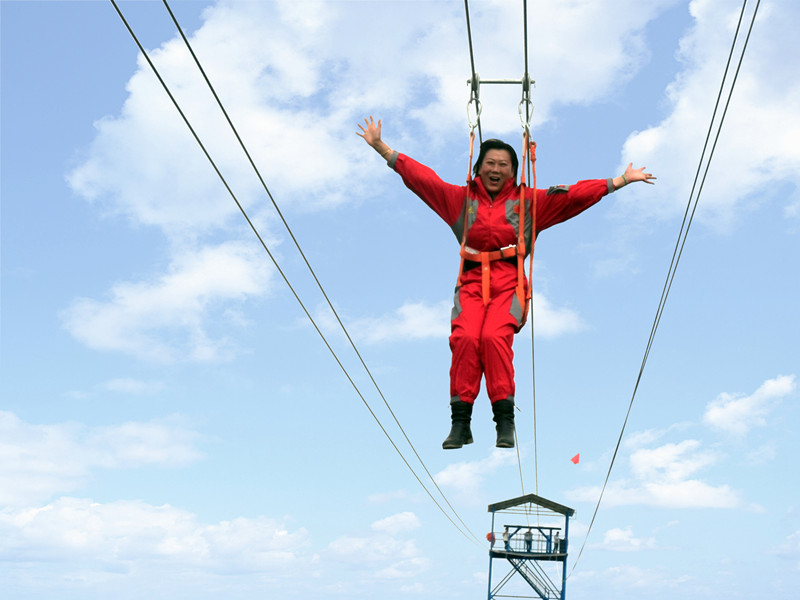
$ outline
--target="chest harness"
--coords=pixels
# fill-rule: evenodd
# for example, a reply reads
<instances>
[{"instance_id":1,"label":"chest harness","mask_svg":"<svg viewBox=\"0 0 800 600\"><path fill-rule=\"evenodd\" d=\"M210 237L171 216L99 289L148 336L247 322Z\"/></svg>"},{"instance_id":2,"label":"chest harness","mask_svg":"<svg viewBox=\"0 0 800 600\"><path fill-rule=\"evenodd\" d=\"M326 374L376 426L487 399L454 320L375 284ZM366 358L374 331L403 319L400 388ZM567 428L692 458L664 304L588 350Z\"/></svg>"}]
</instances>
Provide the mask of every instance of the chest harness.
<instances>
[{"instance_id":1,"label":"chest harness","mask_svg":"<svg viewBox=\"0 0 800 600\"><path fill-rule=\"evenodd\" d=\"M472 174L472 165L475 135L472 129L470 135L469 168L467 180L467 190L463 215L464 219L460 251L460 264L456 287L461 286L466 261L478 263L481 269L482 298L485 307L490 301L490 264L498 260L516 259L517 271L517 281L515 293L522 311L517 331L521 330L527 319L532 292L532 265L536 234L536 182L535 157L536 143L530 142L527 129L523 134L523 145L520 182L520 200L514 211L518 213L518 239L517 244L490 251L476 251L466 245L467 233L471 224L469 219L472 209L469 193L473 181ZM533 185L533 198L532 202L530 252L527 252L525 236L526 204L525 199L526 183L525 176L526 166L531 166ZM525 285L524 260L529 255L529 266L528 285Z\"/></svg>"}]
</instances>

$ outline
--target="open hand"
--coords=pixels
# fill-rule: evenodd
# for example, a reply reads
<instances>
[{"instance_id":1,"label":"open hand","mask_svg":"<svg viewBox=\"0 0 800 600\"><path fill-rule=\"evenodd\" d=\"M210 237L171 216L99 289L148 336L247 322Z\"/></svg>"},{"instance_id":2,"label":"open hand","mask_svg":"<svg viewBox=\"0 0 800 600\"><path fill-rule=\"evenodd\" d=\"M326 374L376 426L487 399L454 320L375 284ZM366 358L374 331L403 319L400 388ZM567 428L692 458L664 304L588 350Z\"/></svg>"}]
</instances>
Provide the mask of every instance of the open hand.
<instances>
[{"instance_id":1,"label":"open hand","mask_svg":"<svg viewBox=\"0 0 800 600\"><path fill-rule=\"evenodd\" d=\"M379 119L376 125L372 116L368 119L364 119L366 127L365 127L358 123L358 126L362 132L355 132L365 140L368 144L374 148L381 140L381 120Z\"/></svg>"},{"instance_id":2,"label":"open hand","mask_svg":"<svg viewBox=\"0 0 800 600\"><path fill-rule=\"evenodd\" d=\"M637 181L643 181L649 184L654 184L653 180L657 179L653 174L644 172L645 167L634 169L630 162L625 171L624 176L628 183L631 183Z\"/></svg>"}]
</instances>

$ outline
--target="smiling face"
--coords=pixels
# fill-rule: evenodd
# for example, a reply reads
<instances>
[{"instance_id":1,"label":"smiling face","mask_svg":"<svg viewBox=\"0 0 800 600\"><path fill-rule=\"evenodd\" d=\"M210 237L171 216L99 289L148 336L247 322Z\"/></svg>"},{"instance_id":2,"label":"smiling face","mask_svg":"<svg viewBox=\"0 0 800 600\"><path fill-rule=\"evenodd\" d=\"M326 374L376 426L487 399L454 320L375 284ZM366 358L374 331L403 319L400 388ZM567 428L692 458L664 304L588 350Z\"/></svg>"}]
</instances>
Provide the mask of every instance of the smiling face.
<instances>
[{"instance_id":1,"label":"smiling face","mask_svg":"<svg viewBox=\"0 0 800 600\"><path fill-rule=\"evenodd\" d=\"M507 181L514 178L514 174L511 157L509 151L498 149L492 149L487 151L482 163L478 172L478 176L481 180L485 188L493 198L501 191Z\"/></svg>"}]
</instances>

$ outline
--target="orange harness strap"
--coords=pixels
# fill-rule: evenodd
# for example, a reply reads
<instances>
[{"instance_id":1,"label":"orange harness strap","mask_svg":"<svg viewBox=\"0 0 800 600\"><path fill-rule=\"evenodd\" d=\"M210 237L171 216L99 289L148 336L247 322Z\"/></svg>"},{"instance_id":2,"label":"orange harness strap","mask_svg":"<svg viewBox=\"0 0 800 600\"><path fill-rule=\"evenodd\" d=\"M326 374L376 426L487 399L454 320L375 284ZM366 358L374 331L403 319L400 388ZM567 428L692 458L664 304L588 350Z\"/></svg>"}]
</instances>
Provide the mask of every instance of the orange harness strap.
<instances>
[{"instance_id":1,"label":"orange harness strap","mask_svg":"<svg viewBox=\"0 0 800 600\"><path fill-rule=\"evenodd\" d=\"M522 316L518 331L523 327L527 319L532 292L532 264L536 233L536 184L535 157L536 142L529 142L527 129L523 135L523 158L521 166L518 243L495 251L476 251L466 246L469 211L469 194L468 190L465 200L463 232L460 250L460 264L456 286L461 287L465 261L480 262L482 274L482 299L485 306L490 302L490 262L516 256L518 273L516 291L516 295L522 309ZM524 270L524 260L527 253L525 243L525 175L526 159L532 166L533 188L532 217L532 240L531 244L528 285L525 285ZM472 180L472 163L474 147L474 130L470 130L469 168L467 180L467 191Z\"/></svg>"},{"instance_id":2,"label":"orange harness strap","mask_svg":"<svg viewBox=\"0 0 800 600\"><path fill-rule=\"evenodd\" d=\"M460 253L462 266L460 271L463 273L464 261L478 262L481 266L482 278L482 297L484 305L488 304L490 300L490 263L494 261L510 258L517 256L517 246L513 245L493 251L476 251L462 244Z\"/></svg>"},{"instance_id":3,"label":"orange harness strap","mask_svg":"<svg viewBox=\"0 0 800 600\"><path fill-rule=\"evenodd\" d=\"M466 246L461 251L461 256L466 260L477 262L482 262L484 256L486 256L489 262L510 258L517 256L517 245L512 245L493 251L476 251Z\"/></svg>"},{"instance_id":4,"label":"orange harness strap","mask_svg":"<svg viewBox=\"0 0 800 600\"><path fill-rule=\"evenodd\" d=\"M472 180L472 164L475 136L473 127L470 131L470 139L469 158L468 171L464 210L464 218L462 238L460 252L461 257L457 280L457 288L461 287L462 283L461 279L464 268L465 256L465 246L467 230L469 203L469 185Z\"/></svg>"},{"instance_id":5,"label":"orange harness strap","mask_svg":"<svg viewBox=\"0 0 800 600\"><path fill-rule=\"evenodd\" d=\"M469 197L469 185L472 181L472 163L475 137L473 128L470 132L470 143L467 185L467 191L465 199L463 231L460 250L461 257L457 282L457 287L461 286L465 263L467 260L480 263L482 276L482 298L484 305L488 305L491 298L490 293L490 263L494 261L513 257L518 254L516 246L511 246L494 251L476 251L466 246L466 241L470 208Z\"/></svg>"},{"instance_id":6,"label":"orange harness strap","mask_svg":"<svg viewBox=\"0 0 800 600\"><path fill-rule=\"evenodd\" d=\"M517 332L521 330L527 320L532 296L532 267L536 236L536 208L537 204L536 189L537 184L535 167L536 155L536 142L529 141L527 128L523 134L523 153L521 165L519 217L519 235L517 249L518 278L517 282L516 295L522 309L522 314ZM532 233L531 240L531 248L529 254L529 265L528 286L525 285L524 272L524 260L526 255L525 238L525 172L528 162L531 166L532 171L533 187L531 226Z\"/></svg>"}]
</instances>

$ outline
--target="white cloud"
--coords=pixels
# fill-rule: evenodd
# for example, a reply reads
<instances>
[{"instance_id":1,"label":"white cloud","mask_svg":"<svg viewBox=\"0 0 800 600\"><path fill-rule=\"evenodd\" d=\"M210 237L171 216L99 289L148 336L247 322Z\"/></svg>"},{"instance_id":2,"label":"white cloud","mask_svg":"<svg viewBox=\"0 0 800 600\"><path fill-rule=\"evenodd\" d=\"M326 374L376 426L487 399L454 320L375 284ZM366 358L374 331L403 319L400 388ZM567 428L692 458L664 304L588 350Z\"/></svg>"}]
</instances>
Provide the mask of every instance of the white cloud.
<instances>
[{"instance_id":1,"label":"white cloud","mask_svg":"<svg viewBox=\"0 0 800 600\"><path fill-rule=\"evenodd\" d=\"M762 465L775 459L778 455L778 451L776 443L773 440L758 447L754 448L747 453L747 458L748 464L755 465Z\"/></svg>"},{"instance_id":2,"label":"white cloud","mask_svg":"<svg viewBox=\"0 0 800 600\"><path fill-rule=\"evenodd\" d=\"M705 467L714 464L717 459L712 453L699 451L700 442L696 440L686 440L677 444L669 443L653 449L641 449L634 452L630 458L631 471L638 478L644 480L655 480L665 482L674 482L683 480Z\"/></svg>"},{"instance_id":3,"label":"white cloud","mask_svg":"<svg viewBox=\"0 0 800 600\"><path fill-rule=\"evenodd\" d=\"M694 477L699 471L716 463L718 459L714 453L703 451L698 440L686 440L679 443L669 443L653 449L640 449L633 452L630 457L631 479L612 481L607 487L603 497L603 504L611 506L645 505L668 508L690 508L694 507L731 508L741 505L740 494L727 485L712 485ZM595 486L574 490L569 494L576 500L596 502L599 497L601 488Z\"/></svg>"},{"instance_id":4,"label":"white cloud","mask_svg":"<svg viewBox=\"0 0 800 600\"><path fill-rule=\"evenodd\" d=\"M800 61L800 49L794 41L796 33L790 24L800 19L800 5L790 0L778 0L762 4L736 85L710 171L704 186L697 218L710 227L726 230L743 214L760 209L781 182L797 189L800 184L800 152L795 141L800 131L800 79L786 76L785 66ZM632 160L654 172L660 178L654 191L640 188L620 196L619 205L626 208L625 217L645 220L682 214L687 202L741 7L721 0L703 0L690 3L694 26L681 41L680 59L685 66L667 90L672 112L659 124L629 136L622 153L621 166ZM789 216L797 195L783 206ZM746 32L752 12L747 13L741 31ZM731 78L736 67L735 62L728 73ZM716 116L718 122L722 114L722 106Z\"/></svg>"},{"instance_id":5,"label":"white cloud","mask_svg":"<svg viewBox=\"0 0 800 600\"><path fill-rule=\"evenodd\" d=\"M655 538L635 538L632 530L629 526L628 528L613 528L605 532L603 540L599 546L600 548L613 551L624 552L639 551L645 549L651 549L656 547Z\"/></svg>"},{"instance_id":6,"label":"white cloud","mask_svg":"<svg viewBox=\"0 0 800 600\"><path fill-rule=\"evenodd\" d=\"M784 212L787 219L792 219L796 220L800 219L800 189L796 188L793 194L788 198L786 207Z\"/></svg>"},{"instance_id":7,"label":"white cloud","mask_svg":"<svg viewBox=\"0 0 800 600\"><path fill-rule=\"evenodd\" d=\"M84 442L87 448L91 448L103 457L96 462L100 467L113 468L136 467L149 464L156 464L164 466L179 466L191 463L202 456L194 446L199 436L194 432L178 428L174 425L167 423L150 422L146 423L136 422L128 422L118 425L94 427L87 435Z\"/></svg>"},{"instance_id":8,"label":"white cloud","mask_svg":"<svg viewBox=\"0 0 800 600\"><path fill-rule=\"evenodd\" d=\"M164 383L159 381L148 381L127 377L121 377L102 382L95 385L89 390L72 390L66 393L67 397L78 399L84 399L101 395L108 396L108 392L115 394L134 396L148 396L157 394L163 391L166 387Z\"/></svg>"},{"instance_id":9,"label":"white cloud","mask_svg":"<svg viewBox=\"0 0 800 600\"><path fill-rule=\"evenodd\" d=\"M445 135L464 131L464 116L451 108L466 104L466 55L451 50L465 45L462 8L444 3L426 4L426 19L420 20L401 3L380 3L378 16L352 3L265 3L222 1L204 11L204 22L196 32L187 32L194 49L266 181L282 207L298 210L335 206L371 194L385 169L365 148L355 135L355 124L370 111L385 118L387 136L408 152L444 143ZM202 246L203 237L222 232L228 237L241 223L240 214L145 62L142 58L127 85L128 96L119 114L101 119L85 159L68 175L73 191L108 213L159 229L173 244L170 271L147 282L114 284L108 301L78 298L64 314L67 327L76 337L94 349L124 352L151 361L222 361L234 352L225 338L215 339L207 332L208 307L215 299L225 303L257 293L241 279L222 291L189 286L181 290L187 239ZM633 75L647 57L641 35L644 25L677 0L654 2L630 12L630 0L601 4L582 0L565 9L543 5L530 15L531 25L546 21L549 27L538 27L532 52L541 91L536 94L536 120L546 120L555 104L588 102L611 94L621 81ZM271 212L264 193L178 34L149 54L240 201L259 225ZM522 61L513 69L507 57L518 54L518 36L486 34L519 23L519 9L502 2L473 7L480 71L493 77L521 77ZM390 319L358 321L355 325L370 343L392 338L415 339L447 333L446 314L418 304L401 307ZM542 336L550 337L578 330L582 323L571 310L551 308L544 299L537 299ZM484 116L487 128L501 133L518 130L515 92L510 105L487 98ZM242 266L255 276L259 267L241 255ZM309 134L313 130L313 166L308 168ZM410 136L410 128L423 124L423 133ZM383 49L390 49L404 60L393 60Z\"/></svg>"},{"instance_id":10,"label":"white cloud","mask_svg":"<svg viewBox=\"0 0 800 600\"><path fill-rule=\"evenodd\" d=\"M353 571L360 572L363 578L369 580L411 580L427 570L429 562L422 554L414 540L398 539L398 535L420 528L420 522L413 513L407 512L397 514L375 522L370 526L375 534L368 536L343 536L330 543L325 556Z\"/></svg>"},{"instance_id":11,"label":"white cloud","mask_svg":"<svg viewBox=\"0 0 800 600\"><path fill-rule=\"evenodd\" d=\"M355 124L367 111L384 111L399 147L414 150L464 128L463 118L451 107L465 103L465 57L448 49L464 45L462 8L441 4L427 5L428 18L419 22L401 4L381 3L379 20L349 3L320 2L302 5L223 1L205 11L203 25L189 38L275 196L296 209L335 205L364 195L367 180L379 181L380 161L363 162L365 149L355 136ZM223 230L229 235L242 219L142 59L120 114L97 121L97 134L86 159L68 175L76 193L103 206L107 212L126 215L133 223L158 227L169 240L183 241ZM646 63L647 51L642 36L645 25L678 0L634 4L629 0L601 3L579 0L568 7L541 5L529 15L532 25L541 23L531 49L537 81L535 118L546 121L557 103L585 103L609 96ZM234 352L225 339L212 339L205 324L210 300L228 301L257 293L241 280L224 290L176 289L176 274L188 251L176 244L170 272L148 282L116 284L108 302L78 298L65 313L68 330L92 348L124 352L151 360L224 360ZM763 180L796 180L800 158L792 139L800 128L797 82L776 75L770 50L755 37L726 129L736 131L718 151L718 161L739 175L732 181L716 181L705 202L722 223ZM696 25L681 43L686 70L669 88L673 112L661 125L631 136L623 153L658 168L665 198L681 198L672 182L686 182L691 153L674 149L696 147L694 136L707 116L708 81L714 78L732 25L732 9L722 2L692 3ZM246 207L263 206L264 194L178 36L152 51L152 58ZM518 36L478 34L508 29L508 23L519 23L519 8L504 2L474 6L475 50L483 77L520 76L508 58L518 54ZM368 342L446 335L446 316L423 304L408 304L387 319L362 319L354 324ZM537 296L535 309L541 336L550 337L580 330L584 325L572 310L552 308L545 299ZM790 2L774 2L763 9L757 29L792 37ZM486 128L502 133L518 129L515 111L488 96L484 103ZM314 123L314 169L307 168L308 136L298 134L298 124ZM677 208L668 201L647 202L653 211L672 214ZM391 48L405 57L386 68L387 56L374 48ZM409 137L409 126L415 119L424 126L424 136ZM247 268L252 276L258 267L252 261ZM636 203L635 192L622 201ZM640 202L636 213L647 218Z\"/></svg>"},{"instance_id":12,"label":"white cloud","mask_svg":"<svg viewBox=\"0 0 800 600\"><path fill-rule=\"evenodd\" d=\"M401 306L391 314L376 318L362 318L352 321L348 328L354 337L367 343L379 343L387 341L404 340L414 340L432 338L448 338L450 327L450 318L451 304L444 301L432 306L428 305L422 302L408 303Z\"/></svg>"},{"instance_id":13,"label":"white cloud","mask_svg":"<svg viewBox=\"0 0 800 600\"><path fill-rule=\"evenodd\" d=\"M606 2L576 0L569 3L540 3L529 9L529 30L537 32L531 38L529 49L529 70L537 85L532 93L534 108L534 127L550 120L557 104L584 104L610 97L645 64L648 54L642 36L645 25L679 0L666 0L638 3L625 0ZM465 106L468 95L464 73L471 74L463 28L464 11L452 10L445 22L437 21L438 25L417 49L413 57L429 64L427 71L442 85L439 99L418 112L426 125L439 134L445 122L452 128L465 128L466 112L453 111L452 106ZM521 79L526 65L519 43L523 36L522 10L519 4L504 2L487 2L470 5L476 71L482 79ZM485 84L481 88L483 130L503 135L520 131L520 122L517 111L520 95L518 87ZM464 48L464 54L452 52L452 48Z\"/></svg>"},{"instance_id":14,"label":"white cloud","mask_svg":"<svg viewBox=\"0 0 800 600\"><path fill-rule=\"evenodd\" d=\"M497 449L493 449L488 457L477 461L453 463L434 476L439 485L452 489L466 498L476 499L479 495L478 491L484 479L499 469L517 463L517 454Z\"/></svg>"},{"instance_id":15,"label":"white cloud","mask_svg":"<svg viewBox=\"0 0 800 600\"><path fill-rule=\"evenodd\" d=\"M265 518L239 518L214 524L203 524L191 513L168 505L153 506L140 501L119 501L103 504L80 498L63 497L42 507L0 511L0 558L9 561L45 561L67 563L92 561L98 569L126 569L135 563L138 569L150 567L169 568L199 568L216 573L269 572L275 575L296 564L298 553L308 546L308 535L303 528L291 533L282 522Z\"/></svg>"},{"instance_id":16,"label":"white cloud","mask_svg":"<svg viewBox=\"0 0 800 600\"><path fill-rule=\"evenodd\" d=\"M219 246L184 252L176 256L168 273L148 282L118 283L112 288L111 298L104 302L87 298L76 299L62 314L63 324L71 334L91 348L121 352L156 362L187 360L202 362L226 360L234 351L225 337L214 339L209 332L210 325L206 321L222 303L241 301L248 297L265 293L270 272L265 258L254 245L230 242Z\"/></svg>"},{"instance_id":17,"label":"white cloud","mask_svg":"<svg viewBox=\"0 0 800 600\"><path fill-rule=\"evenodd\" d=\"M403 512L372 523L372 530L379 532L384 532L393 535L403 532L411 531L417 529L421 526L419 519L413 512Z\"/></svg>"},{"instance_id":18,"label":"white cloud","mask_svg":"<svg viewBox=\"0 0 800 600\"><path fill-rule=\"evenodd\" d=\"M639 491L640 498L639 502L632 502L667 508L735 508L741 506L740 493L727 485L712 485L696 479L682 481L668 482L653 482L645 484ZM618 504L632 504L619 499Z\"/></svg>"},{"instance_id":19,"label":"white cloud","mask_svg":"<svg viewBox=\"0 0 800 600\"><path fill-rule=\"evenodd\" d=\"M640 504L662 507L685 508L695 507L730 508L743 506L740 493L728 485L713 485L699 478L700 472L718 463L718 453L703 449L700 440L688 439L675 443L666 443L653 448L645 447L660 440L667 431L684 429L687 424L676 424L664 430L647 430L629 435L624 446L631 451L629 460L630 477L613 481L607 486L602 502L615 507ZM751 428L765 423L765 418L774 403L795 390L795 376L780 376L765 382L749 397L722 394L707 405L703 420L707 424L731 433L744 434ZM761 464L774 458L777 449L772 442L750 451L745 458L751 464ZM602 488L595 486L576 489L571 492L573 499L596 502ZM762 508L754 505L748 509L758 511Z\"/></svg>"},{"instance_id":20,"label":"white cloud","mask_svg":"<svg viewBox=\"0 0 800 600\"><path fill-rule=\"evenodd\" d=\"M11 412L0 412L0 506L21 506L49 499L56 494L75 490L89 478L93 470L100 468L115 469L153 465L172 467L188 464L199 459L202 455L196 447L200 435L182 426L177 420L125 423L121 425L88 427L72 423L48 425L33 425L24 422Z\"/></svg>"},{"instance_id":21,"label":"white cloud","mask_svg":"<svg viewBox=\"0 0 800 600\"><path fill-rule=\"evenodd\" d=\"M626 436L623 442L624 446L628 448L637 448L651 444L656 442L666 434L667 430L665 429L649 429L644 431L634 432Z\"/></svg>"},{"instance_id":22,"label":"white cloud","mask_svg":"<svg viewBox=\"0 0 800 600\"><path fill-rule=\"evenodd\" d=\"M585 324L577 313L571 309L554 307L547 298L541 294L533 292L533 316L535 320L534 325L537 335L548 339L552 339L565 334L578 332L585 329ZM530 327L530 318L525 327Z\"/></svg>"},{"instance_id":23,"label":"white cloud","mask_svg":"<svg viewBox=\"0 0 800 600\"><path fill-rule=\"evenodd\" d=\"M144 381L132 378L115 378L104 383L102 388L109 391L135 395L148 395L156 393L164 389L164 384L160 382Z\"/></svg>"},{"instance_id":24,"label":"white cloud","mask_svg":"<svg viewBox=\"0 0 800 600\"><path fill-rule=\"evenodd\" d=\"M206 10L203 26L188 37L259 169L278 198L303 208L334 204L352 197L363 172L363 147L354 134L356 118L372 106L402 106L413 92L415 61L395 61L392 69L386 69L387 56L374 48L415 48L421 26L375 28L371 16L348 3L303 3L302 9L283 3L222 2ZM146 63L142 59L128 86L129 95L120 115L99 121L88 159L70 174L69 180L76 192L89 199L104 202L112 212L128 215L132 220L160 227L170 236L188 229L199 233L217 228L232 217L236 209ZM182 41L177 36L149 54L222 171L246 207L257 197L264 197L251 168ZM308 169L309 137L298 132L313 128L314 168ZM384 24L393 12L402 17L402 7L383 5Z\"/></svg>"},{"instance_id":25,"label":"white cloud","mask_svg":"<svg viewBox=\"0 0 800 600\"><path fill-rule=\"evenodd\" d=\"M366 500L368 504L376 504L376 505L399 501L406 502L413 502L417 503L424 500L426 497L424 493L412 493L405 489L386 492L380 492L369 495Z\"/></svg>"},{"instance_id":26,"label":"white cloud","mask_svg":"<svg viewBox=\"0 0 800 600\"><path fill-rule=\"evenodd\" d=\"M744 396L726 393L721 394L707 405L703 420L710 426L733 434L742 435L754 427L765 425L767 416L778 400L794 392L796 388L795 375L777 377L766 381L750 396Z\"/></svg>"},{"instance_id":27,"label":"white cloud","mask_svg":"<svg viewBox=\"0 0 800 600\"><path fill-rule=\"evenodd\" d=\"M775 548L774 552L781 557L792 561L795 570L800 571L800 530L789 534L783 542Z\"/></svg>"},{"instance_id":28,"label":"white cloud","mask_svg":"<svg viewBox=\"0 0 800 600\"><path fill-rule=\"evenodd\" d=\"M662 569L654 569L644 568L633 565L620 565L608 569L603 573L603 577L609 580L616 588L657 589L674 588L679 581Z\"/></svg>"},{"instance_id":29,"label":"white cloud","mask_svg":"<svg viewBox=\"0 0 800 600\"><path fill-rule=\"evenodd\" d=\"M446 339L450 333L450 322L452 307L452 301L442 301L432 306L423 302L409 302L401 306L391 313L377 317L364 317L350 320L346 325L352 337L356 340L371 344L398 341L420 340L432 338ZM536 335L549 339L580 331L586 327L576 312L568 308L554 307L543 295L534 293ZM323 306L317 313L315 320L329 332L338 330L338 324L328 308ZM525 327L530 327L530 318Z\"/></svg>"},{"instance_id":30,"label":"white cloud","mask_svg":"<svg viewBox=\"0 0 800 600\"><path fill-rule=\"evenodd\" d=\"M357 561L365 558L371 562L380 561L392 556L406 558L416 554L416 548L412 542L394 540L384 534L372 537L365 537L343 536L330 543L328 549L333 556L341 560L352 560Z\"/></svg>"},{"instance_id":31,"label":"white cloud","mask_svg":"<svg viewBox=\"0 0 800 600\"><path fill-rule=\"evenodd\" d=\"M465 129L465 114L452 108L466 105L467 54L453 52L452 48L465 48L463 7L440 3L428 4L424 21L402 4L382 3L366 13L358 4L327 2L292 4L223 1L205 11L202 27L187 36L256 162L280 199L307 207L334 204L358 197L353 191L363 190L364 148L354 135L356 122L369 113L382 114L393 142L420 147ZM87 159L70 173L69 181L77 193L133 220L161 227L170 237L178 232L211 230L230 219L236 210L143 59L128 84L128 96L120 115L100 120ZM642 6L626 0L601 3L579 0L568 7L541 5L528 15L537 32L530 53L536 73L535 118L540 122L548 118L556 103L585 103L608 96L644 65L647 54L642 37L643 27L678 0L661 0ZM148 52L205 144L248 206L261 192L243 155L182 41L177 37ZM477 69L484 78L521 77L525 65L518 48L522 32L520 7L506 3L477 4L473 8ZM518 91L504 86L483 86L485 128L502 133L518 131ZM308 169L309 136L297 132L313 127L313 152L319 159ZM410 122L422 123L426 134L414 141L407 136ZM380 161L371 161L366 168L377 174ZM519 28L519 36L493 33ZM403 60L392 60L389 48Z\"/></svg>"}]
</instances>

